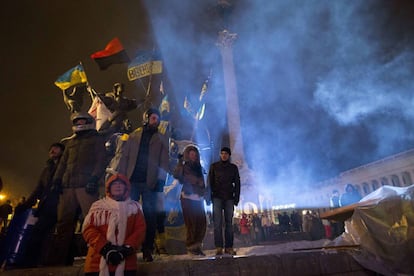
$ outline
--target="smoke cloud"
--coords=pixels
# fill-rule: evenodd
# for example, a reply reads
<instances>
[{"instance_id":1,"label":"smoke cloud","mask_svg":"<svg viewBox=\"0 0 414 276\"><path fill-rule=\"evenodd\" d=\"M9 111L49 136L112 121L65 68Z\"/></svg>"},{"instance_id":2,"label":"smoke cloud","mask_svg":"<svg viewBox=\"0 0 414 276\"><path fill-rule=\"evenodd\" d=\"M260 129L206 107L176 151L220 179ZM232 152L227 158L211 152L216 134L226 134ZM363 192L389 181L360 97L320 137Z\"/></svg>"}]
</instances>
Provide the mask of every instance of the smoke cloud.
<instances>
[{"instance_id":1,"label":"smoke cloud","mask_svg":"<svg viewBox=\"0 0 414 276\"><path fill-rule=\"evenodd\" d=\"M146 1L159 47L163 55L177 105L181 105L185 94L197 99L203 81L209 71L213 70L212 82L207 95L206 117L203 121L216 145L221 143L220 137L226 129L225 120L224 87L219 49L215 45L217 33L225 27L230 31L239 34L233 49L241 113L242 132L244 141L246 160L257 176L260 186L283 194L284 187L299 189L334 176L343 171L413 147L413 135L414 69L413 42L414 19L413 5L408 1L305 1L301 0L283 1L231 1L234 5L227 22L222 20L215 6L215 1L186 1L180 0L161 5L156 1Z\"/></svg>"}]
</instances>

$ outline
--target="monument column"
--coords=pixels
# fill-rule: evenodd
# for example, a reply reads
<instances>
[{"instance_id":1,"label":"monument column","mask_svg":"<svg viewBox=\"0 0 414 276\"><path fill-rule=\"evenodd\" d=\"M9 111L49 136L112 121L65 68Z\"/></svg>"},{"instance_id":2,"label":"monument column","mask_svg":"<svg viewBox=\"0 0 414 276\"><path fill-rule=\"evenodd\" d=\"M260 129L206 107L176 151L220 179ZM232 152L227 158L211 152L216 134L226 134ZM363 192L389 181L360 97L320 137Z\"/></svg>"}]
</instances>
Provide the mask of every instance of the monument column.
<instances>
[{"instance_id":1,"label":"monument column","mask_svg":"<svg viewBox=\"0 0 414 276\"><path fill-rule=\"evenodd\" d=\"M249 168L245 160L243 140L241 133L240 120L240 116L238 96L236 81L236 77L234 68L232 46L237 37L237 34L231 33L225 29L219 33L216 45L220 48L222 59L224 79L226 100L226 109L228 130L230 146L232 153L231 160L238 166L241 180L241 202L240 209L243 205L243 201L246 201L246 196L250 197L251 200L257 201L254 190L252 190L254 180L253 173Z\"/></svg>"},{"instance_id":2,"label":"monument column","mask_svg":"<svg viewBox=\"0 0 414 276\"><path fill-rule=\"evenodd\" d=\"M232 150L232 161L241 169L245 164L243 141L240 128L240 115L236 81L233 59L232 46L237 37L237 34L228 32L227 30L219 31L218 39L216 44L220 49L222 59L224 78L227 114L227 122L229 133L230 147Z\"/></svg>"}]
</instances>

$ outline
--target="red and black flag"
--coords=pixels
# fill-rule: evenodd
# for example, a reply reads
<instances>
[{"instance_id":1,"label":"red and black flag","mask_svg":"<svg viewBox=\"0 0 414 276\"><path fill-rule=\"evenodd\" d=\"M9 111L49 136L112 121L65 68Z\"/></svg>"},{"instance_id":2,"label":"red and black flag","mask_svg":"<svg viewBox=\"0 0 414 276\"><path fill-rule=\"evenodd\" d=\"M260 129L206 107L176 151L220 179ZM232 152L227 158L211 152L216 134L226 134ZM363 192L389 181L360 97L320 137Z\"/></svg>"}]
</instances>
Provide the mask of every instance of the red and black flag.
<instances>
[{"instance_id":1,"label":"red and black flag","mask_svg":"<svg viewBox=\"0 0 414 276\"><path fill-rule=\"evenodd\" d=\"M104 50L100 51L97 52L91 55L91 58L95 60L101 70L103 70L107 69L110 65L115 64L120 64L129 62L130 60L124 48L120 41L116 36L115 38L110 41L107 45Z\"/></svg>"}]
</instances>

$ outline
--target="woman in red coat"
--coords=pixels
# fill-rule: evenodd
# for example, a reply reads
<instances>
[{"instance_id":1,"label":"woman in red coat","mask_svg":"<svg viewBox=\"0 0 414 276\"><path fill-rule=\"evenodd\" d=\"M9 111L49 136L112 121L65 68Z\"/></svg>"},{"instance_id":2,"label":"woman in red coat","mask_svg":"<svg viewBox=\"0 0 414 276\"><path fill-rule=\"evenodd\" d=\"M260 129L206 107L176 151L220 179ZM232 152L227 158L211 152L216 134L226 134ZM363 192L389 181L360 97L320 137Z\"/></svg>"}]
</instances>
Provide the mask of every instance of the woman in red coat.
<instances>
[{"instance_id":1,"label":"woman in red coat","mask_svg":"<svg viewBox=\"0 0 414 276\"><path fill-rule=\"evenodd\" d=\"M137 267L137 260L136 251L140 246L144 239L146 226L142 209L139 203L130 199L130 182L125 176L117 174L110 177L105 184L106 193L106 197L93 203L84 221L82 232L85 240L89 246L84 269L86 275L108 275L113 272L116 275L136 275Z\"/></svg>"}]
</instances>

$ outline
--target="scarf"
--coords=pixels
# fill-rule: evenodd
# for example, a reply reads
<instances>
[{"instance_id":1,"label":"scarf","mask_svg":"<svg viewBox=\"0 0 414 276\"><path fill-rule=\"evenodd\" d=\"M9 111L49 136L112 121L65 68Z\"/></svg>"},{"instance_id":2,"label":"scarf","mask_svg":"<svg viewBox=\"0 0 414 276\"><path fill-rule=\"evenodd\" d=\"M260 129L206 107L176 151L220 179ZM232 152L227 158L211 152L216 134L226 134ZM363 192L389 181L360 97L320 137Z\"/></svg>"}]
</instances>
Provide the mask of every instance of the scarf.
<instances>
[{"instance_id":1,"label":"scarf","mask_svg":"<svg viewBox=\"0 0 414 276\"><path fill-rule=\"evenodd\" d=\"M116 201L108 197L106 197L93 203L84 221L83 228L91 223L91 219L93 218L93 224L96 226L108 225L108 229L106 235L106 239L114 245L122 245L124 244L127 225L127 218L131 215L137 214L141 207L138 202L134 201L129 198L124 201ZM108 265L104 257L101 256L99 268L100 268L99 276L105 276L109 275ZM122 276L125 268L125 259L117 267L115 273L116 276Z\"/></svg>"}]
</instances>

